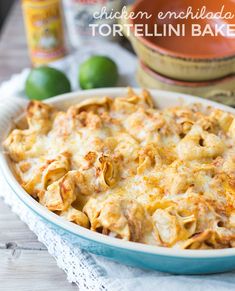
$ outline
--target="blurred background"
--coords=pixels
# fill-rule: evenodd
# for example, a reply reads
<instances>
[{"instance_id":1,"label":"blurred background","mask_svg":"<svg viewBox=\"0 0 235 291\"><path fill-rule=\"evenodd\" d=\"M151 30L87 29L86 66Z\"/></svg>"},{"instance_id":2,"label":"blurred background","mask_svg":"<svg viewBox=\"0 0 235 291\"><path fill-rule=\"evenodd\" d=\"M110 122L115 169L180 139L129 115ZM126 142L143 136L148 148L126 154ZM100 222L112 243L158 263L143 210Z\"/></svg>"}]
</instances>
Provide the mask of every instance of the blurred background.
<instances>
[{"instance_id":1,"label":"blurred background","mask_svg":"<svg viewBox=\"0 0 235 291\"><path fill-rule=\"evenodd\" d=\"M1 30L1 29L5 20L6 20L6 18L9 12L13 2L15 1L13 0L0 0L0 32Z\"/></svg>"},{"instance_id":2,"label":"blurred background","mask_svg":"<svg viewBox=\"0 0 235 291\"><path fill-rule=\"evenodd\" d=\"M23 69L31 66L31 62L29 56L27 47L27 43L25 29L23 20L22 5L22 1L18 0L0 0L0 65L0 84L4 81L8 80L13 74L20 73ZM128 41L123 38L122 41L124 47L124 44L127 49L131 50L131 46ZM135 0L117 0L113 2L124 1L129 4ZM68 34L66 31L66 41L68 41Z\"/></svg>"}]
</instances>

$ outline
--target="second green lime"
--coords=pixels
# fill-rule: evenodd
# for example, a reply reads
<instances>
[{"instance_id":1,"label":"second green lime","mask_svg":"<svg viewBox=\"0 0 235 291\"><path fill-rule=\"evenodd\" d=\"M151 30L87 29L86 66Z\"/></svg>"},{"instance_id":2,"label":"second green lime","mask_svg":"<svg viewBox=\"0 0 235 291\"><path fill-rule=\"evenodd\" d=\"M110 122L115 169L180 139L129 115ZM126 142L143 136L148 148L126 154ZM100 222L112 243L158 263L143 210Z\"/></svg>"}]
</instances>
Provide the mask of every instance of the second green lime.
<instances>
[{"instance_id":1,"label":"second green lime","mask_svg":"<svg viewBox=\"0 0 235 291\"><path fill-rule=\"evenodd\" d=\"M82 63L80 67L79 78L80 87L83 89L89 89L107 87L114 87L117 83L119 75L118 73L118 69L116 64L113 60L108 57L104 56L92 56L87 60L83 63Z\"/></svg>"}]
</instances>

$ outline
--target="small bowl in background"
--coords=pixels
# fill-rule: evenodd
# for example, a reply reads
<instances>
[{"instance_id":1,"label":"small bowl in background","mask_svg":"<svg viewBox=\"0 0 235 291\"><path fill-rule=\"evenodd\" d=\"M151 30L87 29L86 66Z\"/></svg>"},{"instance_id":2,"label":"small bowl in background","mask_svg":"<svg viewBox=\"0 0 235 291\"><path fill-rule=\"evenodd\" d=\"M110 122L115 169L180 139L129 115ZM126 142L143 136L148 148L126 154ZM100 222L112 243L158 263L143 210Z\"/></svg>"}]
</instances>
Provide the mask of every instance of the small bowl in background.
<instances>
[{"instance_id":1,"label":"small bowl in background","mask_svg":"<svg viewBox=\"0 0 235 291\"><path fill-rule=\"evenodd\" d=\"M219 36L192 37L186 30L186 37L168 36L157 36L153 37L149 36L139 36L137 37L132 34L128 36L123 25L124 32L131 42L139 58L152 69L157 72L170 78L186 81L205 81L218 79L229 75L235 73L235 38L231 37ZM142 11L153 15L149 20L139 17L133 20L122 20L122 24L130 23L134 25L139 24L147 24L149 32L153 32L155 23L160 27L166 24L185 24L186 28L190 29L192 23L199 24L203 27L207 24L214 26L219 23L218 19L212 20L207 19L193 20L189 19L183 20L167 19L161 20L157 18L158 12L175 11L186 11L189 6L192 6L194 11L205 5L208 11L217 12L224 6L226 11L235 12L235 2L231 0L204 0L200 7L197 0L182 0L168 1L164 0L152 1L148 1L140 0L128 9L136 13ZM234 24L234 19L227 20L223 18L223 23L228 24Z\"/></svg>"},{"instance_id":2,"label":"small bowl in background","mask_svg":"<svg viewBox=\"0 0 235 291\"><path fill-rule=\"evenodd\" d=\"M235 91L235 74L224 77L216 80L199 82L190 82L177 80L169 78L158 73L150 68L142 62L140 62L137 71L137 80L140 86L145 88L156 89L178 92L187 94L191 94L199 96L231 106L235 106L235 97L234 99Z\"/></svg>"}]
</instances>

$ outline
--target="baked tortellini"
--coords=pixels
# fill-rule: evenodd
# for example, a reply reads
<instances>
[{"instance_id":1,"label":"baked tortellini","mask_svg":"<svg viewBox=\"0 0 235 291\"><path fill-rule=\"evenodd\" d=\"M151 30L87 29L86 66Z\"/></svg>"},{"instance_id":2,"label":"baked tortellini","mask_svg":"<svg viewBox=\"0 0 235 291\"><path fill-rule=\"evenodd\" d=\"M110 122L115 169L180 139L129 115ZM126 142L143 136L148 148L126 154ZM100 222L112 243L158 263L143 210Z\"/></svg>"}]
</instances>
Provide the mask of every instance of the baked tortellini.
<instances>
[{"instance_id":1,"label":"baked tortellini","mask_svg":"<svg viewBox=\"0 0 235 291\"><path fill-rule=\"evenodd\" d=\"M204 107L200 104L184 105L162 109L156 108L150 94L145 90L138 95L130 88L127 95L113 99L108 97L88 99L72 106L66 111L61 111L50 105L37 101L31 101L26 109L25 122L26 126L14 128L4 142L4 148L12 162L14 171L19 182L28 194L49 210L66 220L99 233L120 239L163 247L189 249L210 249L235 247L235 115L210 107Z\"/></svg>"}]
</instances>

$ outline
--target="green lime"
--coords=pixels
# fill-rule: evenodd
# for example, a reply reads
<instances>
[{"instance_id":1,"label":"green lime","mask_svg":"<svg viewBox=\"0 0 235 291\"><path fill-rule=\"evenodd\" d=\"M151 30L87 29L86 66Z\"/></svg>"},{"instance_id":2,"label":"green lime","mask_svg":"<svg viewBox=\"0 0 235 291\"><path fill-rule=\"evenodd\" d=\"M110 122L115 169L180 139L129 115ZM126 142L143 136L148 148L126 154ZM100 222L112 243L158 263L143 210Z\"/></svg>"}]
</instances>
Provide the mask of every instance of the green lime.
<instances>
[{"instance_id":1,"label":"green lime","mask_svg":"<svg viewBox=\"0 0 235 291\"><path fill-rule=\"evenodd\" d=\"M92 56L87 60L83 63L81 64L80 68L79 79L80 87L83 89L88 89L106 87L111 87L115 86L118 80L118 70L117 66L113 60L105 56Z\"/></svg>"},{"instance_id":2,"label":"green lime","mask_svg":"<svg viewBox=\"0 0 235 291\"><path fill-rule=\"evenodd\" d=\"M25 92L29 99L41 100L55 96L61 94L66 93L71 91L71 87L70 83L68 79L64 73L56 69L50 67L44 66L32 69L26 81L25 86Z\"/></svg>"}]
</instances>

